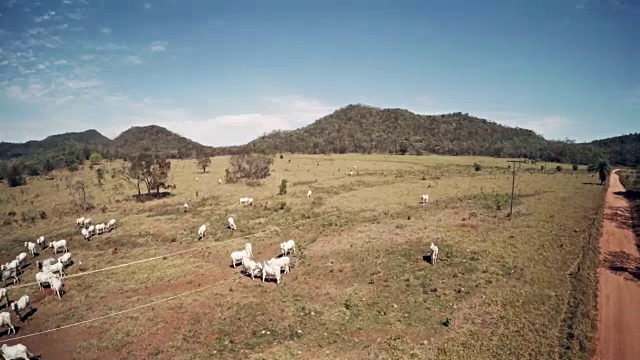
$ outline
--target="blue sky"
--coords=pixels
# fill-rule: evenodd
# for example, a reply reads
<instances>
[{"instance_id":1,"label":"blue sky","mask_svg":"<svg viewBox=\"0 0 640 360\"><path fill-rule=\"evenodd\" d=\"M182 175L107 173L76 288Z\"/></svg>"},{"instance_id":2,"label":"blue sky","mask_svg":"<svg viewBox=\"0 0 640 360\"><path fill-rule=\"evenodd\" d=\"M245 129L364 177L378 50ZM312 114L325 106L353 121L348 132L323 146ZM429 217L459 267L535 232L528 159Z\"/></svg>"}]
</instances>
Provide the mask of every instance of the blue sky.
<instances>
[{"instance_id":1,"label":"blue sky","mask_svg":"<svg viewBox=\"0 0 640 360\"><path fill-rule=\"evenodd\" d=\"M408 109L424 115L460 111L508 125L529 128L549 138L568 138L584 141L640 131L640 3L636 0L395 0L250 1L246 0L0 0L0 141L23 141L43 138L51 134L93 128L112 138L131 126L157 124L205 144L217 146L245 143L268 130L299 128L343 106L353 103Z\"/></svg>"}]
</instances>

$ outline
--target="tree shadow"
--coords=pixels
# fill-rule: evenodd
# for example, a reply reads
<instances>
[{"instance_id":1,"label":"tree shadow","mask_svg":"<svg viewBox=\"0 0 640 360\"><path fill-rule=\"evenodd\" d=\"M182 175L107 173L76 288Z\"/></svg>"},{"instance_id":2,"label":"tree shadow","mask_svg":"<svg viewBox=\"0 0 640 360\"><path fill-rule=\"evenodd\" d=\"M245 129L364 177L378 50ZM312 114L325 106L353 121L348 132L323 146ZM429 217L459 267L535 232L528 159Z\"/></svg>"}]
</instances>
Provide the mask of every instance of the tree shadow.
<instances>
[{"instance_id":1,"label":"tree shadow","mask_svg":"<svg viewBox=\"0 0 640 360\"><path fill-rule=\"evenodd\" d=\"M628 190L623 192L615 192L615 194L623 197L629 201L630 206L629 225L627 228L631 229L635 235L636 239L636 246L640 251L640 191L634 190Z\"/></svg>"},{"instance_id":2,"label":"tree shadow","mask_svg":"<svg viewBox=\"0 0 640 360\"><path fill-rule=\"evenodd\" d=\"M621 206L619 207L612 207L606 211L605 210L604 219L610 221L615 224L617 228L628 230L632 229L633 224L633 220L628 208Z\"/></svg>"},{"instance_id":3,"label":"tree shadow","mask_svg":"<svg viewBox=\"0 0 640 360\"><path fill-rule=\"evenodd\" d=\"M611 251L606 254L604 259L601 262L604 266L614 273L621 275L630 280L636 281L640 282L640 258L633 256L625 251Z\"/></svg>"},{"instance_id":4,"label":"tree shadow","mask_svg":"<svg viewBox=\"0 0 640 360\"><path fill-rule=\"evenodd\" d=\"M586 185L596 185L600 186L603 185L597 182L584 182L581 184Z\"/></svg>"},{"instance_id":5,"label":"tree shadow","mask_svg":"<svg viewBox=\"0 0 640 360\"><path fill-rule=\"evenodd\" d=\"M132 196L135 201L141 203L162 199L172 196L171 192L164 191L164 192L157 193L143 194L137 195L137 194Z\"/></svg>"}]
</instances>

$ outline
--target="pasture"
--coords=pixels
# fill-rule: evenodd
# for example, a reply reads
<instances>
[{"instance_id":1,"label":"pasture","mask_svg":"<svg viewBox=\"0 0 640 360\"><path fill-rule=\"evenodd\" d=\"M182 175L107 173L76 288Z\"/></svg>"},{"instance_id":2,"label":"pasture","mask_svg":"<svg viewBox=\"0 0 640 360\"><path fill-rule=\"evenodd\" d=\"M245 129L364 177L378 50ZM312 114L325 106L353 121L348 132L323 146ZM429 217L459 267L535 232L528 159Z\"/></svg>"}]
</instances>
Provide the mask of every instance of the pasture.
<instances>
[{"instance_id":1,"label":"pasture","mask_svg":"<svg viewBox=\"0 0 640 360\"><path fill-rule=\"evenodd\" d=\"M36 284L16 289L8 286L10 301L28 293L36 310L22 325L15 320L17 335L0 332L0 341L25 344L32 352L53 359L207 359L211 358L280 359L527 359L585 358L592 350L594 328L596 246L603 189L592 175L564 164L561 173L550 163L542 174L539 164L522 164L517 176L513 219L504 218L509 206L512 178L505 159L433 156L335 155L284 155L283 160L276 156L271 175L258 186L218 183L228 164L228 157L215 157L207 173L201 173L194 160L172 161L172 197L140 203L133 201L134 188L107 175L101 186L87 164L77 172L53 172L53 179L29 178L28 185L16 188L0 185L0 257L3 264L25 250L24 241L67 239L75 263L66 270L68 276L158 256L156 260L65 279L65 292L60 301L49 288L40 292ZM229 254L250 242L257 262L279 255L278 243L294 238L297 246L290 273L283 275L281 284L251 279L230 267ZM80 216L91 217L95 223L115 218L118 222L116 230L84 240L74 222ZM167 301L80 325L14 341L10 339L122 311L204 287L208 288ZM84 213L76 204L69 184L80 177L86 181L88 201L96 207ZM52 256L48 248L31 261L21 278L23 284L34 282L36 260ZM426 261L431 241L439 247L438 263L434 266ZM208 226L205 241L197 241L196 231L202 223ZM234 216L238 229L233 232L225 227L227 217ZM281 179L288 179L287 195L277 195ZM254 197L254 206L239 205L239 197ZM428 204L419 204L421 194L430 194ZM120 165L104 161L99 167L106 169ZM162 255L190 249L195 250L168 257ZM482 170L474 172L473 162L481 163ZM185 201L191 206L188 212L181 211ZM346 174L356 164L353 177Z\"/></svg>"}]
</instances>

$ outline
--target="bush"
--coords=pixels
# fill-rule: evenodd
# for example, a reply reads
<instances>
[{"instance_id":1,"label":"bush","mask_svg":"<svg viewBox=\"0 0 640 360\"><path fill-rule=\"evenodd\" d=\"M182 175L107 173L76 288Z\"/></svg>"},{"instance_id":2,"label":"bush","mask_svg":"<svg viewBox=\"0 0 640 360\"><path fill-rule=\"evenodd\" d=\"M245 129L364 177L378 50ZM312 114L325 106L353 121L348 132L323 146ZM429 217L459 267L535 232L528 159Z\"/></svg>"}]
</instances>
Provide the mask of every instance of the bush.
<instances>
[{"instance_id":1,"label":"bush","mask_svg":"<svg viewBox=\"0 0 640 360\"><path fill-rule=\"evenodd\" d=\"M89 160L92 165L96 165L100 163L102 161L102 157L100 154L96 153L92 153L89 158Z\"/></svg>"},{"instance_id":2,"label":"bush","mask_svg":"<svg viewBox=\"0 0 640 360\"><path fill-rule=\"evenodd\" d=\"M540 168L541 171L544 171L545 169L544 165L541 165Z\"/></svg>"},{"instance_id":3,"label":"bush","mask_svg":"<svg viewBox=\"0 0 640 360\"><path fill-rule=\"evenodd\" d=\"M270 175L270 167L273 162L273 158L269 156L260 154L252 154L250 155L233 155L230 159L230 166L225 171L226 182L235 183L242 179L262 180Z\"/></svg>"},{"instance_id":4,"label":"bush","mask_svg":"<svg viewBox=\"0 0 640 360\"><path fill-rule=\"evenodd\" d=\"M562 166L558 165L557 167L556 165L556 171L561 172L563 170Z\"/></svg>"},{"instance_id":5,"label":"bush","mask_svg":"<svg viewBox=\"0 0 640 360\"><path fill-rule=\"evenodd\" d=\"M572 164L572 168L575 172L576 171L579 169L579 166L576 164Z\"/></svg>"},{"instance_id":6,"label":"bush","mask_svg":"<svg viewBox=\"0 0 640 360\"><path fill-rule=\"evenodd\" d=\"M475 171L479 171L481 170L481 166L480 164L476 162L476 163L473 164L474 169Z\"/></svg>"},{"instance_id":7,"label":"bush","mask_svg":"<svg viewBox=\"0 0 640 360\"><path fill-rule=\"evenodd\" d=\"M283 155L281 153L279 156L280 159L283 159Z\"/></svg>"},{"instance_id":8,"label":"bush","mask_svg":"<svg viewBox=\"0 0 640 360\"><path fill-rule=\"evenodd\" d=\"M282 179L282 180L279 186L279 190L278 195L286 195L287 191L287 185L288 181L286 179Z\"/></svg>"}]
</instances>

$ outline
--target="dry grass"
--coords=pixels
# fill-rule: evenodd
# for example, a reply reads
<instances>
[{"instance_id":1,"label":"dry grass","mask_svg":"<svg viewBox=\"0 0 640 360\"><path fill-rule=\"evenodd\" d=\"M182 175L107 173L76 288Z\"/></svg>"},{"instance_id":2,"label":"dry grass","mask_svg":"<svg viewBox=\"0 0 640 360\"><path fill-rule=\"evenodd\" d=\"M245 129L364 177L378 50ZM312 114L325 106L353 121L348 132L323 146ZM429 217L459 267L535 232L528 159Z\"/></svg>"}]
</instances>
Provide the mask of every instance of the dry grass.
<instances>
[{"instance_id":1,"label":"dry grass","mask_svg":"<svg viewBox=\"0 0 640 360\"><path fill-rule=\"evenodd\" d=\"M465 157L349 155L331 156L286 156L276 159L272 176L256 188L240 184L218 184L229 158L214 158L210 172L201 174L193 161L173 161L172 178L177 187L169 198L143 203L132 202L133 189L110 178L100 187L89 168L76 173L56 173L54 181L31 177L27 187L0 190L0 215L16 212L10 225L0 226L1 262L24 250L23 243L44 234L48 241L66 237L76 263L67 270L71 274L201 246L196 240L196 227L209 223L205 250L67 280L62 302L34 286L9 292L12 299L24 292L34 296L38 311L19 329L18 336L75 322L143 304L211 284L216 285L200 293L78 327L20 341L48 357L121 358L127 353L138 358L170 359L231 358L240 354L251 359L421 359L562 358L567 351L567 332L588 340L591 334L592 309L583 285L594 281L587 275L577 280L566 272L596 245L588 241L595 230L592 217L601 206L602 186L583 184L594 181L589 173L571 171L540 173L540 164L523 164L518 175L513 219L505 219L511 187L511 173L503 159ZM229 253L250 240L257 260L265 260L277 254L277 244L292 237L299 246L293 269L279 286L248 279L229 267ZM80 214L101 222L117 218L118 229L85 242L73 224ZM86 179L94 210L82 214L66 187L66 177ZM423 260L431 241L440 247L440 262L434 267ZM233 233L225 228L227 216L234 216L239 230ZM288 195L276 196L282 178L289 181ZM243 196L254 197L254 207L239 206L238 199ZM571 350L573 358L585 357L592 349ZM34 281L34 265L22 277L24 283ZM431 203L418 205L421 193L429 193ZM186 215L180 208L185 201L193 207ZM319 216L325 217L289 227L295 222ZM483 164L482 171L473 171L474 161ZM46 211L46 219L29 217ZM355 177L345 175L356 164ZM308 189L314 190L312 199L305 198ZM446 318L452 319L448 327L441 324ZM119 166L105 162L104 168Z\"/></svg>"}]
</instances>

